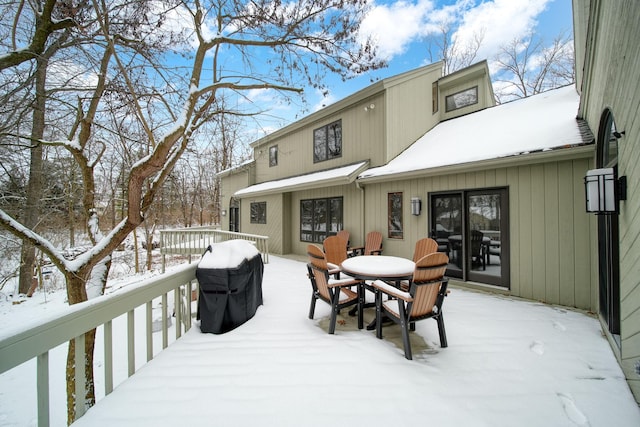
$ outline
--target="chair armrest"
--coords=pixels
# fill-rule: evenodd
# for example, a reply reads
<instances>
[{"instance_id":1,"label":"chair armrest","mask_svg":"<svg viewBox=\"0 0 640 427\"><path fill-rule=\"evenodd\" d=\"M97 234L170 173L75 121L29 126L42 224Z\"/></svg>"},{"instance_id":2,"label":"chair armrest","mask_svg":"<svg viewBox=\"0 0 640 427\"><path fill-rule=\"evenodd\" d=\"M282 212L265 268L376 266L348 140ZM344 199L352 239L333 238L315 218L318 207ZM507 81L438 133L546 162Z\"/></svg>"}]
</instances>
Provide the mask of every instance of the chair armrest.
<instances>
[{"instance_id":1,"label":"chair armrest","mask_svg":"<svg viewBox=\"0 0 640 427\"><path fill-rule=\"evenodd\" d=\"M335 287L345 287L357 285L361 283L363 281L359 280L356 280L352 278L346 278L344 279L329 279L328 282L328 287L332 288Z\"/></svg>"},{"instance_id":2,"label":"chair armrest","mask_svg":"<svg viewBox=\"0 0 640 427\"><path fill-rule=\"evenodd\" d=\"M365 254L364 253L365 246L360 246L358 247L353 247L351 248L351 252L353 255L353 256Z\"/></svg>"},{"instance_id":3,"label":"chair armrest","mask_svg":"<svg viewBox=\"0 0 640 427\"><path fill-rule=\"evenodd\" d=\"M408 302L411 302L413 299L410 294L399 289L380 280L375 280L377 281L372 282L373 287L392 297L398 298Z\"/></svg>"}]
</instances>

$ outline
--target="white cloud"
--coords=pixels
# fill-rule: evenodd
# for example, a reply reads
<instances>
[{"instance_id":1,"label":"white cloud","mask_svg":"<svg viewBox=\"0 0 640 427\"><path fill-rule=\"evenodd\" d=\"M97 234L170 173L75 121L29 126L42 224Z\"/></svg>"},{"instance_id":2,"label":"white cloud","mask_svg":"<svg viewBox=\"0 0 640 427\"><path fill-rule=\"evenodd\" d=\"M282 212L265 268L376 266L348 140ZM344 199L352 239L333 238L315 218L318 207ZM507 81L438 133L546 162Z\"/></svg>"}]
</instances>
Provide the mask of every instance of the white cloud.
<instances>
[{"instance_id":1,"label":"white cloud","mask_svg":"<svg viewBox=\"0 0 640 427\"><path fill-rule=\"evenodd\" d=\"M379 54L389 61L392 57L403 54L410 43L423 37L434 30L433 26L428 25L429 15L434 9L434 2L430 0L419 0L415 3L400 1L392 4L374 5L361 25L361 33L365 36L372 36L377 44Z\"/></svg>"},{"instance_id":2,"label":"white cloud","mask_svg":"<svg viewBox=\"0 0 640 427\"><path fill-rule=\"evenodd\" d=\"M468 9L463 15L459 26L455 34L457 42L465 43L465 41L472 40L475 35L484 33L482 45L478 54L478 59L489 59L497 53L500 46L510 42L515 38L521 37L531 32L537 24L536 18L552 0L495 0L482 3L476 7Z\"/></svg>"},{"instance_id":3,"label":"white cloud","mask_svg":"<svg viewBox=\"0 0 640 427\"><path fill-rule=\"evenodd\" d=\"M372 3L372 9L362 23L360 32L365 36L371 35L377 42L379 54L384 58L389 60L406 52L410 44L440 32L442 25L446 23L457 29L454 35L460 44L464 44L478 34L485 33L478 59L488 59L495 55L500 45L510 41L515 37L520 37L533 30L537 23L536 18L552 0L494 0L490 1L468 0L458 0L452 4L438 5L434 0L417 0L415 1L400 1L388 4L380 4Z\"/></svg>"}]
</instances>

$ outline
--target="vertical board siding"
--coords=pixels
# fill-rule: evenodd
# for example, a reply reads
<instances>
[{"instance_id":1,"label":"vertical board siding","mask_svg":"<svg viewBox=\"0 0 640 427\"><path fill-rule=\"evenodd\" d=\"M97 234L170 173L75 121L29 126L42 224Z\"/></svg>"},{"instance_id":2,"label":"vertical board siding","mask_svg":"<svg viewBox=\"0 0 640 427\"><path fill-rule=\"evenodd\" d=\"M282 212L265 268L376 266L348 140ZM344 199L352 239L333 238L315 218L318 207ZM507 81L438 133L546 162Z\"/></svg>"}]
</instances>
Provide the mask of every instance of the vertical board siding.
<instances>
[{"instance_id":1,"label":"vertical board siding","mask_svg":"<svg viewBox=\"0 0 640 427\"><path fill-rule=\"evenodd\" d=\"M545 183L546 179L544 165L539 164L531 167L531 180L534 184L531 189L531 229L533 233L531 240L532 252L532 298L541 301L547 301L546 272L547 262L545 251L547 241L553 240L555 236L549 235L544 239L540 239L538 234L539 230L544 230L546 235L548 233L546 213L546 204ZM542 287L540 284L546 284Z\"/></svg>"},{"instance_id":2,"label":"vertical board siding","mask_svg":"<svg viewBox=\"0 0 640 427\"><path fill-rule=\"evenodd\" d=\"M283 223L283 194L275 194L277 195L260 196L252 197L241 200L240 214L241 216L242 232L244 233L269 236L269 249L270 253L283 254L283 230L285 225ZM266 202L267 211L266 218L266 224L254 224L250 222L250 204L253 202Z\"/></svg>"},{"instance_id":3,"label":"vertical board siding","mask_svg":"<svg viewBox=\"0 0 640 427\"><path fill-rule=\"evenodd\" d=\"M519 229L520 243L516 248L520 251L515 259L518 261L520 269L520 275L514 279L520 282L520 292L519 296L531 299L533 298L533 288L532 239L534 235L539 235L532 232L532 208L531 193L532 189L531 178L531 168L527 166L518 168L519 173L518 175L520 200L515 212L510 212L510 219L515 223L515 227Z\"/></svg>"},{"instance_id":4,"label":"vertical board siding","mask_svg":"<svg viewBox=\"0 0 640 427\"><path fill-rule=\"evenodd\" d=\"M589 158L472 172L468 172L401 181L370 184L366 186L365 221L367 231L376 230L384 231L384 254L411 257L416 240L428 235L429 201L428 196L430 192L469 190L481 188L508 187L509 197L510 281L510 293L515 296L590 310L596 309L597 280L592 275L593 250L589 243L594 239L592 218L584 212L584 190L583 177L592 162ZM396 241L386 238L387 216L386 199L388 192L403 191L405 207L405 239ZM417 217L410 214L410 197L419 196L423 202L422 214Z\"/></svg>"},{"instance_id":5,"label":"vertical board siding","mask_svg":"<svg viewBox=\"0 0 640 427\"><path fill-rule=\"evenodd\" d=\"M559 236L559 211L560 207L559 202L559 184L558 167L557 163L544 164L545 169L544 173L545 179L544 185L545 203L544 215L545 217L545 228L549 236ZM546 286L545 295L550 301L559 302L560 298L560 265L558 261L560 258L559 239L549 238L545 240L545 280Z\"/></svg>"},{"instance_id":6,"label":"vertical board siding","mask_svg":"<svg viewBox=\"0 0 640 427\"><path fill-rule=\"evenodd\" d=\"M591 286L586 286L591 282L590 269L586 261L591 259L591 255L592 249L589 245L590 239L589 233L590 229L589 225L590 217L585 211L584 181L584 177L590 164L587 159L571 161L573 176L573 186L574 190L572 196L569 200L573 202L573 233L575 244L575 249L573 263L575 274L575 301L574 305L578 307L597 307L597 303ZM598 281L594 281L594 286Z\"/></svg>"},{"instance_id":7,"label":"vertical board siding","mask_svg":"<svg viewBox=\"0 0 640 427\"><path fill-rule=\"evenodd\" d=\"M569 262L575 252L573 234L573 206L567 206L566 200L572 200L574 191L573 184L573 174L571 168L559 168L559 200L563 202L559 210L559 255L560 277L560 300L557 302L562 305L570 306L574 306L574 293L573 288L564 285L568 283L574 283L575 279L573 264Z\"/></svg>"}]
</instances>

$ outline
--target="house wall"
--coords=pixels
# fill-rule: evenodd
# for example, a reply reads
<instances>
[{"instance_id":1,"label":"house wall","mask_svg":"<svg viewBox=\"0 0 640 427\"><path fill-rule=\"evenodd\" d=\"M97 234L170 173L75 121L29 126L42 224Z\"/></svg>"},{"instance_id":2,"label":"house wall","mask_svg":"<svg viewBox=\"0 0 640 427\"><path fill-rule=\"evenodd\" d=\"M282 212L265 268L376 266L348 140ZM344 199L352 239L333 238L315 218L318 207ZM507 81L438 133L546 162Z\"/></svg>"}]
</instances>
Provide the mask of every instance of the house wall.
<instances>
[{"instance_id":1,"label":"house wall","mask_svg":"<svg viewBox=\"0 0 640 427\"><path fill-rule=\"evenodd\" d=\"M640 25L640 4L635 1L591 1L588 28L584 16L586 9L584 2L574 1L574 24L576 28L575 37L588 35L587 40L576 40L576 49L584 45L587 51L576 56L585 69L578 74L586 79L578 85L582 92L581 109L592 130L597 134L600 118L605 108L610 108L613 113L616 126L619 131L625 130L625 134L619 141L619 175L626 175L628 184L628 199L620 204L619 228L620 234L620 308L621 324L620 347L612 346L618 354L622 368L636 399L640 402L640 376L637 371L640 363L640 191L637 186L640 181L640 71Z\"/></svg>"},{"instance_id":2,"label":"house wall","mask_svg":"<svg viewBox=\"0 0 640 427\"><path fill-rule=\"evenodd\" d=\"M221 181L221 209L227 211L227 216L221 218L221 229L229 231L229 209L230 201L235 192L252 184L253 168L249 166L248 167L225 176ZM240 209L242 212L242 205Z\"/></svg>"},{"instance_id":3,"label":"house wall","mask_svg":"<svg viewBox=\"0 0 640 427\"><path fill-rule=\"evenodd\" d=\"M383 234L384 254L411 258L415 243L418 239L429 236L429 193L450 190L466 190L482 188L507 187L509 192L510 256L510 293L515 296L594 311L597 306L597 278L592 273L592 253L596 238L590 217L585 214L585 206L583 177L592 164L592 158L581 158L573 160L558 161L469 172L366 185L365 190L365 231L380 230ZM404 226L404 240L389 239L387 231L387 196L388 192L403 192ZM420 216L413 216L410 212L410 197L420 196L424 207Z\"/></svg>"},{"instance_id":4,"label":"house wall","mask_svg":"<svg viewBox=\"0 0 640 427\"><path fill-rule=\"evenodd\" d=\"M353 246L364 245L364 236L361 219L363 215L363 192L353 184L295 192L290 194L291 200L289 207L289 215L291 220L288 226L290 230L291 241L290 252L302 255L306 254L306 248L309 243L300 241L300 200L343 196L343 221L344 229L350 231L350 241Z\"/></svg>"},{"instance_id":5,"label":"house wall","mask_svg":"<svg viewBox=\"0 0 640 427\"><path fill-rule=\"evenodd\" d=\"M439 118L438 114L432 114L432 84L441 77L441 67L435 67L428 73L388 88L386 102L387 119L388 125L386 130L387 138L387 149L385 163L395 157L438 123Z\"/></svg>"},{"instance_id":6,"label":"house wall","mask_svg":"<svg viewBox=\"0 0 640 427\"><path fill-rule=\"evenodd\" d=\"M379 94L328 116L322 118L290 133L275 138L267 144L260 145L254 149L254 156L256 164L256 183L280 179L338 167L369 159L373 165L382 165L385 159L384 154L384 123L385 111L383 94ZM313 130L337 120L342 120L342 156L338 158L316 163L313 160ZM278 145L278 166L269 167L269 147ZM364 110L369 104L374 104L376 108Z\"/></svg>"},{"instance_id":7,"label":"house wall","mask_svg":"<svg viewBox=\"0 0 640 427\"><path fill-rule=\"evenodd\" d=\"M265 236L269 236L269 253L282 254L289 244L285 239L288 235L289 223L287 222L288 213L285 209L288 205L289 196L286 194L277 194L273 195L247 198L241 200L240 214L241 222L241 231L245 233ZM256 224L250 222L250 204L253 202L266 202L267 211L265 224Z\"/></svg>"},{"instance_id":8,"label":"house wall","mask_svg":"<svg viewBox=\"0 0 640 427\"><path fill-rule=\"evenodd\" d=\"M439 82L439 107L438 112L440 121L447 120L464 115L495 105L494 93L488 75L488 69L485 62L482 62L447 76ZM475 87L478 86L478 103L450 111L446 111L446 98L461 91Z\"/></svg>"}]
</instances>

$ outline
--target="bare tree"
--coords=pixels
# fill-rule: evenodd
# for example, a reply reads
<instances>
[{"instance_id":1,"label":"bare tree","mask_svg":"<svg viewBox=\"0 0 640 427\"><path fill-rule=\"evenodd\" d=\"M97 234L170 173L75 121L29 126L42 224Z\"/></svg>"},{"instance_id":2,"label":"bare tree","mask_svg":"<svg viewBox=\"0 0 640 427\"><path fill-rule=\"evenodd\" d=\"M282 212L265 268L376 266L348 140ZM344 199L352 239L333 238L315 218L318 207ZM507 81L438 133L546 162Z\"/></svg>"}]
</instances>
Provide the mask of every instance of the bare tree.
<instances>
[{"instance_id":1,"label":"bare tree","mask_svg":"<svg viewBox=\"0 0 640 427\"><path fill-rule=\"evenodd\" d=\"M571 39L563 34L559 34L550 46L545 46L543 40L533 35L520 39L515 39L500 48L499 52L495 59L498 77L494 83L496 87L496 96L500 103L508 100L526 97L555 88L570 84L575 81L573 44Z\"/></svg>"},{"instance_id":2,"label":"bare tree","mask_svg":"<svg viewBox=\"0 0 640 427\"><path fill-rule=\"evenodd\" d=\"M456 37L450 22L443 22L439 28L439 34L430 38L427 47L430 62L443 61L443 75L448 75L458 70L473 64L484 39L484 31L474 33L472 39L464 41Z\"/></svg>"},{"instance_id":3,"label":"bare tree","mask_svg":"<svg viewBox=\"0 0 640 427\"><path fill-rule=\"evenodd\" d=\"M76 120L58 138L42 139L36 143L66 148L79 167L83 184L82 203L87 236L93 246L72 263L65 259L58 248L51 241L27 228L5 211L0 210L0 225L25 241L38 245L65 276L69 304L87 301L91 289L104 290L112 253L134 229L144 222L155 200L180 157L198 136L201 127L222 114L247 115L246 111L219 108L216 100L223 96L246 94L255 89L271 90L284 96L301 94L304 86L322 87L324 72L335 72L345 78L382 66L371 44L358 43L357 31L366 8L365 0L303 0L285 5L278 1L184 2L109 2L93 0L83 13L87 18L74 34L84 41L82 47L74 50L73 64L85 66L82 75L92 75L91 81L75 89L76 103L69 94L65 104ZM100 226L96 171L117 129L107 111L117 111L119 118L127 115L144 135L139 156L125 175L125 217L105 234ZM187 19L194 51L185 72L161 62L169 46L188 46L181 39L181 33L166 30ZM94 403L93 358L94 332L87 333L84 352L88 386L84 396L76 396L90 406ZM74 367L75 343L70 342L67 364L68 422L75 420ZM16 27L28 32L31 23L21 20L22 11L15 10ZM227 60L235 57L243 59L238 64Z\"/></svg>"}]
</instances>

